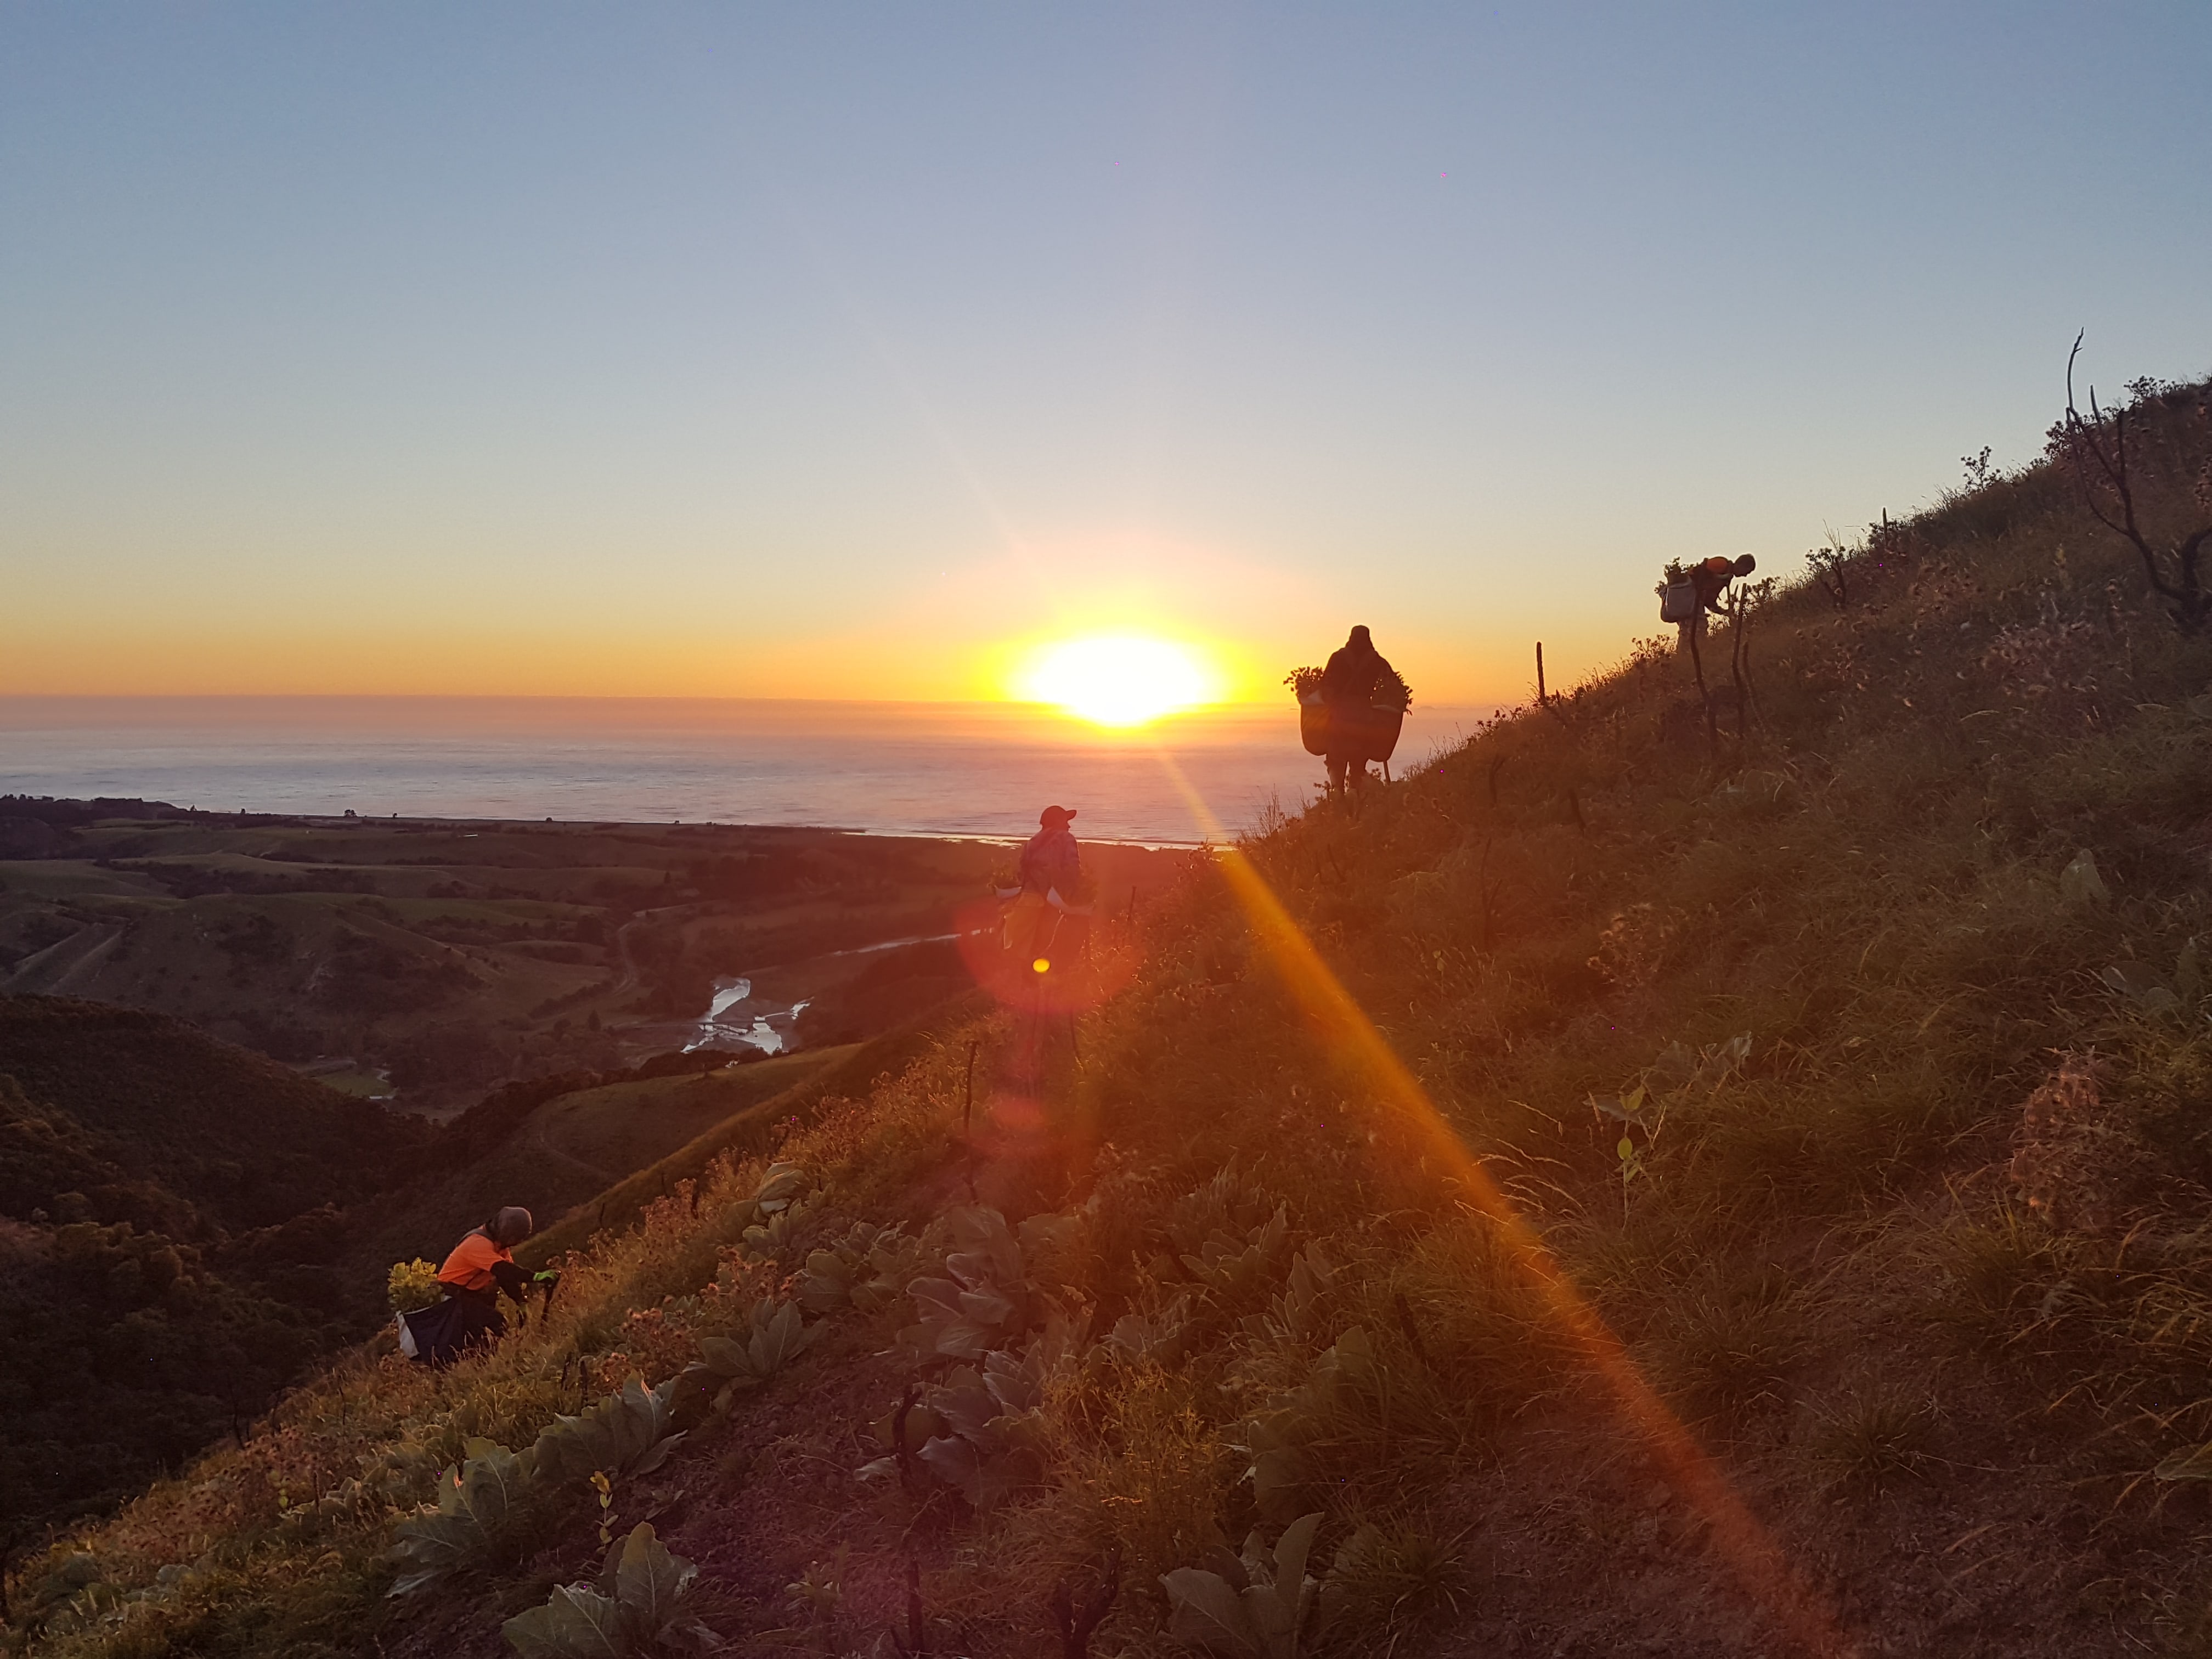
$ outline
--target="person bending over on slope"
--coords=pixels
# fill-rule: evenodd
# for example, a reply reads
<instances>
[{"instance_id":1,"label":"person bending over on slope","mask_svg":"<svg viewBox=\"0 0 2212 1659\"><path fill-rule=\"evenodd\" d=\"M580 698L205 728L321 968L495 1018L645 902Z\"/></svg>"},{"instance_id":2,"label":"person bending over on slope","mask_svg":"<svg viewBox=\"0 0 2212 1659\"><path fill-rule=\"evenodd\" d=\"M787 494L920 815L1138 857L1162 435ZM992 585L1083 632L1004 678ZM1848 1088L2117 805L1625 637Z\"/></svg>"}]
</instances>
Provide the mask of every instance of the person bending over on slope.
<instances>
[{"instance_id":1,"label":"person bending over on slope","mask_svg":"<svg viewBox=\"0 0 2212 1659\"><path fill-rule=\"evenodd\" d=\"M1373 646L1367 626L1352 627L1346 643L1329 656L1322 677L1321 696L1328 711L1328 738L1324 757L1331 791L1341 791L1347 784L1358 790L1369 781L1370 738L1376 724L1373 708L1377 691L1395 681L1395 670Z\"/></svg>"},{"instance_id":2,"label":"person bending over on slope","mask_svg":"<svg viewBox=\"0 0 2212 1659\"><path fill-rule=\"evenodd\" d=\"M1698 608L1691 621L1679 625L1680 636L1685 646L1693 633L1701 640L1706 632L1705 614L1726 615L1721 599L1730 580L1752 574L1756 567L1755 558L1747 553L1734 561L1720 555L1710 557L1690 568L1687 574L1695 591Z\"/></svg>"},{"instance_id":3,"label":"person bending over on slope","mask_svg":"<svg viewBox=\"0 0 2212 1659\"><path fill-rule=\"evenodd\" d=\"M448 1255L437 1276L446 1297L433 1307L401 1316L402 1351L432 1365L448 1365L471 1346L488 1346L505 1333L505 1320L497 1301L501 1292L521 1308L527 1296L528 1277L512 1258L512 1249L530 1237L535 1226L530 1210L507 1206L482 1226L465 1235Z\"/></svg>"}]
</instances>

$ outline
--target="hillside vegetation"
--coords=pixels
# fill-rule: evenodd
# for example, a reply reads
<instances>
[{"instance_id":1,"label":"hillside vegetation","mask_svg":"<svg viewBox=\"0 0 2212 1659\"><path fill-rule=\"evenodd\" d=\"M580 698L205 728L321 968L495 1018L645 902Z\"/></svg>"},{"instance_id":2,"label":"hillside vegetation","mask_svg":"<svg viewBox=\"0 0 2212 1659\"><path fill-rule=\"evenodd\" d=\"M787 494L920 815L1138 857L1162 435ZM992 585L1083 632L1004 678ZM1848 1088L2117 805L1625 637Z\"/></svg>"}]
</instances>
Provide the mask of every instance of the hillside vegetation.
<instances>
[{"instance_id":1,"label":"hillside vegetation","mask_svg":"<svg viewBox=\"0 0 2212 1659\"><path fill-rule=\"evenodd\" d=\"M0 1287L0 1547L53 1522L100 1510L249 1425L309 1368L386 1322L386 1271L393 1261L441 1257L459 1235L507 1202L533 1207L551 1242L628 1218L725 1146L817 1095L811 1085L867 1078L918 1040L912 1028L872 1043L728 1061L720 1054L668 1054L620 1072L564 1073L501 1089L442 1129L342 1094L166 1017L63 999L0 997L0 1231L11 1270Z\"/></svg>"},{"instance_id":2,"label":"hillside vegetation","mask_svg":"<svg viewBox=\"0 0 2212 1659\"><path fill-rule=\"evenodd\" d=\"M252 1438L16 1566L9 1590L17 1638L42 1655L465 1655L728 1651L1006 1656L2057 1654L2211 1651L2212 1036L2200 939L2212 928L2212 641L2177 627L2061 465L1981 483L1820 560L1821 582L1771 591L1705 647L1711 704L1657 641L1568 697L1522 710L1353 811L1328 805L1191 867L1174 896L1093 939L1089 971L1114 993L1070 1029L1017 1012L984 1014L847 1098L824 1092L568 1255L551 1305L494 1353L432 1376L374 1344L289 1399ZM2162 550L2212 517L2208 387L2136 389L2137 520Z\"/></svg>"},{"instance_id":3,"label":"hillside vegetation","mask_svg":"<svg viewBox=\"0 0 2212 1659\"><path fill-rule=\"evenodd\" d=\"M714 1055L714 1067L641 1076L630 1073L565 1074L503 1091L450 1126L404 1188L354 1217L344 1259L358 1281L381 1285L382 1269L393 1261L442 1255L459 1236L505 1205L523 1205L549 1226L615 1185L765 1101L783 1094L853 1053L848 1047L812 1050L726 1066ZM477 1122L501 1117L501 1106L524 1107L503 1124Z\"/></svg>"},{"instance_id":4,"label":"hillside vegetation","mask_svg":"<svg viewBox=\"0 0 2212 1659\"><path fill-rule=\"evenodd\" d=\"M0 997L0 1538L21 1540L34 1525L110 1504L196 1455L220 1433L240 1432L308 1361L362 1335L367 1286L333 1267L342 1236L338 1212L392 1185L431 1138L427 1125L386 1113L161 1016L59 999Z\"/></svg>"}]
</instances>

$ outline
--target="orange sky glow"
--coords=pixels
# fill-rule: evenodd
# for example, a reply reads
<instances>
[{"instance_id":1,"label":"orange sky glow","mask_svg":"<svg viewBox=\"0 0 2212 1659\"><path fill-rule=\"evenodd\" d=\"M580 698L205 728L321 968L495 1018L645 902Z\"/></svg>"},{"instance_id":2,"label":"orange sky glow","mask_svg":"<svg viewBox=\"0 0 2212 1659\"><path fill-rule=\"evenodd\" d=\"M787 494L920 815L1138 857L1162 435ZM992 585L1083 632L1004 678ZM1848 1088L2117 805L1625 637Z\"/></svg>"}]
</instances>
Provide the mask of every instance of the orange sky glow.
<instances>
[{"instance_id":1,"label":"orange sky glow","mask_svg":"<svg viewBox=\"0 0 2212 1659\"><path fill-rule=\"evenodd\" d=\"M343 695L719 697L936 702L1057 701L1034 684L1039 662L1057 646L1106 636L1168 641L1195 663L1202 690L1167 699L1170 704L1265 705L1283 698L1290 669L1323 661L1355 621L1374 624L1378 644L1430 707L1516 701L1530 690L1537 618L1506 607L1472 628L1392 629L1329 583L1255 559L1158 538L1099 533L914 572L862 592L835 591L829 603L761 605L734 583L666 606L659 581L514 580L510 567L419 573L441 601L425 615L403 573L368 585L322 567L291 575L285 591L238 597L251 583L173 586L159 580L103 592L94 605L33 579L0 623L0 695ZM1601 621L1546 637L1553 684L1617 659L1626 643Z\"/></svg>"},{"instance_id":2,"label":"orange sky glow","mask_svg":"<svg viewBox=\"0 0 2212 1659\"><path fill-rule=\"evenodd\" d=\"M1052 644L1116 630L1081 629L991 641L948 641L902 638L898 629L751 644L695 635L585 636L554 633L285 631L275 636L208 629L181 635L121 629L21 635L0 628L0 696L335 696L721 697L938 702L1052 701L1028 688L1024 670ZM1532 647L1498 641L1495 652L1476 657L1459 641L1382 636L1381 643L1424 703L1456 705L1518 699L1533 679ZM1220 639L1173 633L1206 667L1213 695L1194 700L1199 706L1263 706L1289 696L1281 681L1291 668L1322 660L1342 641L1341 631L1316 629L1305 638ZM1547 641L1547 665L1556 685L1564 666L1601 660L1607 641Z\"/></svg>"}]
</instances>

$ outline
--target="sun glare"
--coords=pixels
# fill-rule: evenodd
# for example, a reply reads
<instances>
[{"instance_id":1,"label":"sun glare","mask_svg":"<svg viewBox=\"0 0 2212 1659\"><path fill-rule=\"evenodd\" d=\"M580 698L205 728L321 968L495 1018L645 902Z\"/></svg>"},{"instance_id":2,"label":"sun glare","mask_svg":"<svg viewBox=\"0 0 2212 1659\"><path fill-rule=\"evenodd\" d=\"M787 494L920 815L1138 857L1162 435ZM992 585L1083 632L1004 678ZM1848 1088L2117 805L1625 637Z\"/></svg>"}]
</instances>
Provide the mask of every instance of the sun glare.
<instances>
[{"instance_id":1,"label":"sun glare","mask_svg":"<svg viewBox=\"0 0 2212 1659\"><path fill-rule=\"evenodd\" d=\"M1217 699L1217 674L1190 648L1170 641L1147 635L1113 635L1066 641L1042 647L1022 679L1022 690L1034 700L1055 704L1072 714L1102 726L1121 727L1140 726L1164 715Z\"/></svg>"}]
</instances>

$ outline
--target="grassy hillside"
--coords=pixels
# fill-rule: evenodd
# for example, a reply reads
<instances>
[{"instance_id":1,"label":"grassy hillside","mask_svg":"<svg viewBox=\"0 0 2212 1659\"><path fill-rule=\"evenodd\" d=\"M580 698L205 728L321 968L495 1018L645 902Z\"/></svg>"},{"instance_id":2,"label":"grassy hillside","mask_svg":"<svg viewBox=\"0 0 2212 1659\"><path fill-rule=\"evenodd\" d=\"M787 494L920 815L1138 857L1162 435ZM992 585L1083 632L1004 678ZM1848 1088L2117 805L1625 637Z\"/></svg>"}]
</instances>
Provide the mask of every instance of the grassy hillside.
<instances>
[{"instance_id":1,"label":"grassy hillside","mask_svg":"<svg viewBox=\"0 0 2212 1659\"><path fill-rule=\"evenodd\" d=\"M461 1234L505 1205L522 1205L551 1228L568 1212L765 1100L783 1095L854 1052L847 1048L815 1050L715 1069L612 1081L553 1093L480 1149L465 1145L465 1120L422 1161L422 1173L402 1191L359 1216L344 1258L356 1277L374 1280L389 1263L420 1256L439 1261Z\"/></svg>"},{"instance_id":2,"label":"grassy hillside","mask_svg":"<svg viewBox=\"0 0 2212 1659\"><path fill-rule=\"evenodd\" d=\"M781 1115L771 1145L740 1141L628 1224L578 1242L551 1309L493 1354L433 1377L374 1347L289 1400L258 1435L16 1569L15 1626L40 1654L500 1654L504 1619L547 1652L615 1539L640 1590L659 1545L701 1569L677 1607L628 1597L616 1651L702 1618L738 1653L1394 1655L2205 1653L2212 1645L2211 1029L2199 940L2212 927L2212 642L2178 629L2058 469L2042 465L1876 531L1706 643L1707 698L1658 644L1555 704L1523 709L1354 811L1319 809L1194 869L1173 898L1093 941L1098 984L1126 983L1069 1030L994 1013L941 1036L866 1092ZM2212 514L2206 387L2140 393L2138 508L2162 545ZM984 1097L962 1133L970 1041Z\"/></svg>"},{"instance_id":3,"label":"grassy hillside","mask_svg":"<svg viewBox=\"0 0 2212 1659\"><path fill-rule=\"evenodd\" d=\"M682 1184L713 1181L716 1170L781 1141L795 1124L831 1105L860 1098L969 1028L988 1002L972 992L865 1043L817 1052L829 1060L787 1090L732 1114L654 1162L633 1172L533 1238L519 1257L535 1265L585 1248L599 1231L631 1223Z\"/></svg>"},{"instance_id":4,"label":"grassy hillside","mask_svg":"<svg viewBox=\"0 0 2212 1659\"><path fill-rule=\"evenodd\" d=\"M461 1233L504 1203L524 1203L555 1227L568 1210L773 1099L805 1100L798 1085L858 1052L849 1046L727 1065L708 1054L672 1073L660 1061L623 1073L561 1076L501 1091L443 1131L347 1097L166 1017L67 1000L0 997L0 1218L10 1263L0 1301L0 1539L107 1504L247 1423L307 1367L383 1322L383 1277L392 1261L442 1255ZM57 1392L55 1376L83 1379Z\"/></svg>"}]
</instances>

